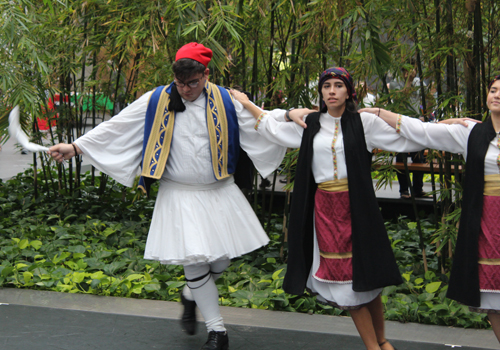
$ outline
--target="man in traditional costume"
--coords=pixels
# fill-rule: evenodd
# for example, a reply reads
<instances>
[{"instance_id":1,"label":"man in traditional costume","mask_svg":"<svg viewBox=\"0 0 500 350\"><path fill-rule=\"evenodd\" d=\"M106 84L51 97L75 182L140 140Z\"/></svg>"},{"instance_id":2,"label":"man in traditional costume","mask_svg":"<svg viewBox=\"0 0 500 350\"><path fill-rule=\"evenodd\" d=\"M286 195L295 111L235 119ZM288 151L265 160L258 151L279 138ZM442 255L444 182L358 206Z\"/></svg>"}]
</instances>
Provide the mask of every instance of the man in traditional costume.
<instances>
[{"instance_id":1,"label":"man in traditional costume","mask_svg":"<svg viewBox=\"0 0 500 350\"><path fill-rule=\"evenodd\" d=\"M84 154L95 167L126 186L132 186L138 171L141 167L140 187L147 193L153 180L161 180L145 250L144 259L159 260L162 264L183 264L187 285L180 295L185 308L181 322L184 330L189 334L196 334L195 306L199 306L209 332L208 341L201 349L228 349L228 336L219 310L217 289L215 281L229 265L231 259L252 251L268 243L268 239L249 203L234 182L233 175L238 159L239 147L246 151L260 173L266 176L280 164L285 149L259 136L254 128L255 120L225 89L208 81L209 73L208 66L213 52L199 43L189 43L178 50L173 66L174 82L167 86L161 86L145 94L110 120L103 123L71 144L60 144L50 148L51 155L57 160L69 159L76 154Z\"/></svg>"}]
</instances>

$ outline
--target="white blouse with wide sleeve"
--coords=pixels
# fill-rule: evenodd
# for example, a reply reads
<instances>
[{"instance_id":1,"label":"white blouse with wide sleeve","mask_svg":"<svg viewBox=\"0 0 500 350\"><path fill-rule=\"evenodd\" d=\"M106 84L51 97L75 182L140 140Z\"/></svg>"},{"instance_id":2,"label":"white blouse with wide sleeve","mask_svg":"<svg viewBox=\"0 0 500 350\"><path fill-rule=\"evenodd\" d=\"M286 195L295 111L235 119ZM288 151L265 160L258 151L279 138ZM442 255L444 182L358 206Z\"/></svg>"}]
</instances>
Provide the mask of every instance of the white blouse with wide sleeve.
<instances>
[{"instance_id":1,"label":"white blouse with wide sleeve","mask_svg":"<svg viewBox=\"0 0 500 350\"><path fill-rule=\"evenodd\" d=\"M336 118L327 113L322 113L320 117L321 127L313 142L314 154L312 168L316 183L337 179L347 178L342 128L340 122L341 118ZM372 113L360 113L363 125L367 149L370 153L375 148L390 151L404 152L417 151L424 148L421 144L409 140L398 134L396 130ZM268 139L286 147L296 148L300 147L303 131L302 127L292 122L281 122L277 115L284 115L284 110L274 110L267 115L263 117L258 128L259 133Z\"/></svg>"},{"instance_id":2,"label":"white blouse with wide sleeve","mask_svg":"<svg viewBox=\"0 0 500 350\"><path fill-rule=\"evenodd\" d=\"M467 146L470 133L476 124L475 122L467 121L468 127L458 124L446 124L424 123L417 119L404 116L402 116L399 128L401 135L408 139L419 143L425 147L449 152L462 154L466 160L467 156ZM499 134L497 133L496 137L490 142L485 159L485 175L498 174L500 173L497 161L500 151L498 145Z\"/></svg>"}]
</instances>

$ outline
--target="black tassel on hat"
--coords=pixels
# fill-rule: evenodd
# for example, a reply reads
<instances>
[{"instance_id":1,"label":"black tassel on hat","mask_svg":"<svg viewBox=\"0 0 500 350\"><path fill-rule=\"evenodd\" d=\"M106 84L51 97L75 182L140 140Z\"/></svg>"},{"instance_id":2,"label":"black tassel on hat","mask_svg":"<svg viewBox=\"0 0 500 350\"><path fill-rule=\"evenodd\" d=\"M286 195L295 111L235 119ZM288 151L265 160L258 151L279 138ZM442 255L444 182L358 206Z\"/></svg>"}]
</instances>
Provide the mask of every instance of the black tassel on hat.
<instances>
[{"instance_id":1,"label":"black tassel on hat","mask_svg":"<svg viewBox=\"0 0 500 350\"><path fill-rule=\"evenodd\" d=\"M172 87L170 95L170 101L168 106L168 110L170 111L181 112L185 111L186 108L178 91L176 85L175 87L175 83Z\"/></svg>"}]
</instances>

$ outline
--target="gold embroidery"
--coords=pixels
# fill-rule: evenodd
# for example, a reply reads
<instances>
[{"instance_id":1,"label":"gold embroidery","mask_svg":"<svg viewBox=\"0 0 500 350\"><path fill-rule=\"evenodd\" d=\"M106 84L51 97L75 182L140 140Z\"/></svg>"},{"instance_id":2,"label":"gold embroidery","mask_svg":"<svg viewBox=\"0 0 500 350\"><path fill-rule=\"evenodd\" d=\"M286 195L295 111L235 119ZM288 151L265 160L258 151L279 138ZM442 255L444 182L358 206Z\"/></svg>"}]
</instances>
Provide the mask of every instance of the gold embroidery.
<instances>
[{"instance_id":1,"label":"gold embroidery","mask_svg":"<svg viewBox=\"0 0 500 350\"><path fill-rule=\"evenodd\" d=\"M266 114L265 112L262 112L259 116L254 127L255 130L258 130L260 124L262 119Z\"/></svg>"},{"instance_id":2,"label":"gold embroidery","mask_svg":"<svg viewBox=\"0 0 500 350\"><path fill-rule=\"evenodd\" d=\"M339 119L335 119L335 125L333 138L332 143L331 145L334 171L333 177L336 181L338 178L337 156L336 149L335 151L335 146L338 136L340 121Z\"/></svg>"},{"instance_id":3,"label":"gold embroidery","mask_svg":"<svg viewBox=\"0 0 500 350\"><path fill-rule=\"evenodd\" d=\"M220 91L216 85L207 82L207 123L211 147L213 171L217 180L223 179L229 176L227 168L228 152L228 128L227 119L222 97Z\"/></svg>"},{"instance_id":4,"label":"gold embroidery","mask_svg":"<svg viewBox=\"0 0 500 350\"><path fill-rule=\"evenodd\" d=\"M154 121L144 155L144 161L148 161L148 164L143 164L141 175L152 178L157 179L161 178L167 161L170 149L173 132L175 113L171 112L167 109L170 100L169 95L165 93L166 87L165 87L158 102Z\"/></svg>"},{"instance_id":5,"label":"gold embroidery","mask_svg":"<svg viewBox=\"0 0 500 350\"><path fill-rule=\"evenodd\" d=\"M401 130L402 116L400 113L397 117L396 128L396 132L399 134Z\"/></svg>"}]
</instances>

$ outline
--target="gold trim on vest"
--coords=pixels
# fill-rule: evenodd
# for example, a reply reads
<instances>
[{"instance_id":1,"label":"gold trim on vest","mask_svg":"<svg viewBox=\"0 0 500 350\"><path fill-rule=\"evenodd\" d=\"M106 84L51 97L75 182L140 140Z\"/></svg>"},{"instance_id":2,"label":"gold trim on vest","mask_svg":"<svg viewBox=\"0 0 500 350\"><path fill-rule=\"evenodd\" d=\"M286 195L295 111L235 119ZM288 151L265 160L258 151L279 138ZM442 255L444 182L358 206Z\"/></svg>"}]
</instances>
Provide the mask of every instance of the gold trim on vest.
<instances>
[{"instance_id":1,"label":"gold trim on vest","mask_svg":"<svg viewBox=\"0 0 500 350\"><path fill-rule=\"evenodd\" d=\"M160 96L157 107L154 120L143 158L144 162L142 169L141 176L156 179L160 179L164 170L169 156L174 127L175 117L175 112L168 111L168 107L170 100L170 96L166 92L168 85L163 90ZM229 146L228 125L226 112L221 92L217 86L207 81L205 85L205 89L207 94L206 117L210 143L212 164L214 175L217 180L221 180L229 177L228 168L228 150Z\"/></svg>"},{"instance_id":2,"label":"gold trim on vest","mask_svg":"<svg viewBox=\"0 0 500 350\"><path fill-rule=\"evenodd\" d=\"M149 164L143 164L143 168L141 174L143 176L155 179L160 179L166 164L170 150L175 118L175 112L168 111L168 105L171 97L165 92L168 87L165 87L158 102L154 121L146 148L144 158L145 162L147 160Z\"/></svg>"},{"instance_id":3,"label":"gold trim on vest","mask_svg":"<svg viewBox=\"0 0 500 350\"><path fill-rule=\"evenodd\" d=\"M206 86L207 92L207 123L210 141L213 171L217 181L229 177L227 168L228 158L228 148L229 144L228 137L228 126L225 108L219 88L215 85L207 82Z\"/></svg>"}]
</instances>

